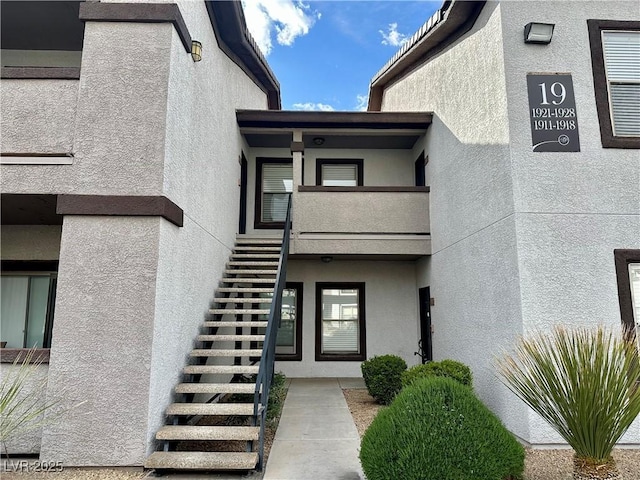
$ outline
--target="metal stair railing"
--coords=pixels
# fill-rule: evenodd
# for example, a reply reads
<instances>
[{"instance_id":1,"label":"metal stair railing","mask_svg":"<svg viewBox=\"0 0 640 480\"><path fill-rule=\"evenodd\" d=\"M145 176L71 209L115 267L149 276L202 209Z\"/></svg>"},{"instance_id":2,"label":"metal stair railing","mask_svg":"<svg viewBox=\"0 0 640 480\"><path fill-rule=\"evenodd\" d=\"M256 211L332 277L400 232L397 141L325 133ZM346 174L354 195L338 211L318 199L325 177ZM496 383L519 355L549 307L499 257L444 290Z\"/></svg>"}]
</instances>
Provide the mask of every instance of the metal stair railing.
<instances>
[{"instance_id":1,"label":"metal stair railing","mask_svg":"<svg viewBox=\"0 0 640 480\"><path fill-rule=\"evenodd\" d=\"M263 467L265 423L271 385L274 377L274 371L276 340L281 318L282 295L286 282L287 259L289 250L291 223L291 196L289 196L284 227L283 238L272 302L270 310L259 368L257 376L254 397L254 419L260 418L260 429L257 470L261 471Z\"/></svg>"}]
</instances>

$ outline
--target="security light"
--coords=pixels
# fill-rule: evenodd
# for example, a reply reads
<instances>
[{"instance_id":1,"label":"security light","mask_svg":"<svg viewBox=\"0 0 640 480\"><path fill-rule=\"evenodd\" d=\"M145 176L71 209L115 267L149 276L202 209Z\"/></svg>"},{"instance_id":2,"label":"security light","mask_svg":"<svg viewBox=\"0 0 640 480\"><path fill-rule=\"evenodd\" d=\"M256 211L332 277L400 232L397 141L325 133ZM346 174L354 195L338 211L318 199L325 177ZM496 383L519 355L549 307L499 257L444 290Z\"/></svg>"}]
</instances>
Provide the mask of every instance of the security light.
<instances>
[{"instance_id":1,"label":"security light","mask_svg":"<svg viewBox=\"0 0 640 480\"><path fill-rule=\"evenodd\" d=\"M552 38L555 24L539 23L533 22L527 24L524 29L524 39L525 43L540 44L549 44Z\"/></svg>"}]
</instances>

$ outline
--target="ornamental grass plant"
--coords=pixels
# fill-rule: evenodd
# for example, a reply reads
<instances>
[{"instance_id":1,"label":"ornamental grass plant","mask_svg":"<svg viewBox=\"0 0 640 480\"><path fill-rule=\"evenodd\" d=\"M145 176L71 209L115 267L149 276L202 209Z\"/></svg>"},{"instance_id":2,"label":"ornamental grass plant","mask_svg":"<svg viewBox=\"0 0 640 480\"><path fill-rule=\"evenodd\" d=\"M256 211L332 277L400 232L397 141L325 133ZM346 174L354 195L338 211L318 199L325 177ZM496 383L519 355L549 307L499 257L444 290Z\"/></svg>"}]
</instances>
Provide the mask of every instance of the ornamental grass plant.
<instances>
[{"instance_id":1,"label":"ornamental grass plant","mask_svg":"<svg viewBox=\"0 0 640 480\"><path fill-rule=\"evenodd\" d=\"M556 326L551 332L536 334L519 340L513 354L505 354L498 362L498 368L502 381L521 399L551 425L574 450L574 479L611 479L620 478L612 456L612 451L616 443L626 431L640 412L640 360L636 344L602 327L569 329Z\"/></svg>"}]
</instances>

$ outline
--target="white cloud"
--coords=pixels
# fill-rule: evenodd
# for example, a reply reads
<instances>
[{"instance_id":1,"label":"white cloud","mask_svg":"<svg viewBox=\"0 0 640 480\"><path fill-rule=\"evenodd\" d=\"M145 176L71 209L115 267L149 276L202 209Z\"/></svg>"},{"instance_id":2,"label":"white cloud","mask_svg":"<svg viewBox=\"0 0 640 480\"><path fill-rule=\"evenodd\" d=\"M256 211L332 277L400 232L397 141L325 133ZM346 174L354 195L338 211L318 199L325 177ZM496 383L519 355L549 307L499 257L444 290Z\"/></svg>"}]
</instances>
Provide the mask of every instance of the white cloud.
<instances>
[{"instance_id":1,"label":"white cloud","mask_svg":"<svg viewBox=\"0 0 640 480\"><path fill-rule=\"evenodd\" d=\"M385 33L383 30L379 30L379 32L383 38L381 44L386 45L397 47L401 46L408 41L408 35L403 34L397 31L398 24L395 22L389 24L388 28L388 32Z\"/></svg>"},{"instance_id":2,"label":"white cloud","mask_svg":"<svg viewBox=\"0 0 640 480\"><path fill-rule=\"evenodd\" d=\"M358 111L365 111L367 110L368 102L368 95L357 95L356 98L356 103L355 110Z\"/></svg>"},{"instance_id":3,"label":"white cloud","mask_svg":"<svg viewBox=\"0 0 640 480\"><path fill-rule=\"evenodd\" d=\"M334 111L334 109L331 105L320 103L305 102L307 103L296 103L292 105L294 110L317 111Z\"/></svg>"},{"instance_id":4,"label":"white cloud","mask_svg":"<svg viewBox=\"0 0 640 480\"><path fill-rule=\"evenodd\" d=\"M264 55L269 55L273 47L272 35L275 31L275 37L278 44L289 46L293 44L296 38L307 34L317 19L321 17L319 12L311 11L310 7L299 0L243 0L242 3L247 26Z\"/></svg>"}]
</instances>

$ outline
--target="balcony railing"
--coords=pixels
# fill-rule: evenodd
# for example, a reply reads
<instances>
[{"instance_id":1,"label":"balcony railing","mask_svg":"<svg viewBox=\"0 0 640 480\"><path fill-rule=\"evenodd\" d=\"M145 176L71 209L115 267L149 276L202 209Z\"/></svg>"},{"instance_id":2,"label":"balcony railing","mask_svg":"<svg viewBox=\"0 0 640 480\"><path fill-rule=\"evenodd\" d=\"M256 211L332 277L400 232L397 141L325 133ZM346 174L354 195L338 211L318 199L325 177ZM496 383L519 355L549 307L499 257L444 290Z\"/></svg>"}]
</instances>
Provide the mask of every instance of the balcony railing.
<instances>
[{"instance_id":1,"label":"balcony railing","mask_svg":"<svg viewBox=\"0 0 640 480\"><path fill-rule=\"evenodd\" d=\"M293 253L302 254L334 253L339 254L388 254L393 252L411 255L425 255L430 253L429 188L396 186L388 187L336 187L300 186L294 194L292 231L294 236Z\"/></svg>"}]
</instances>

